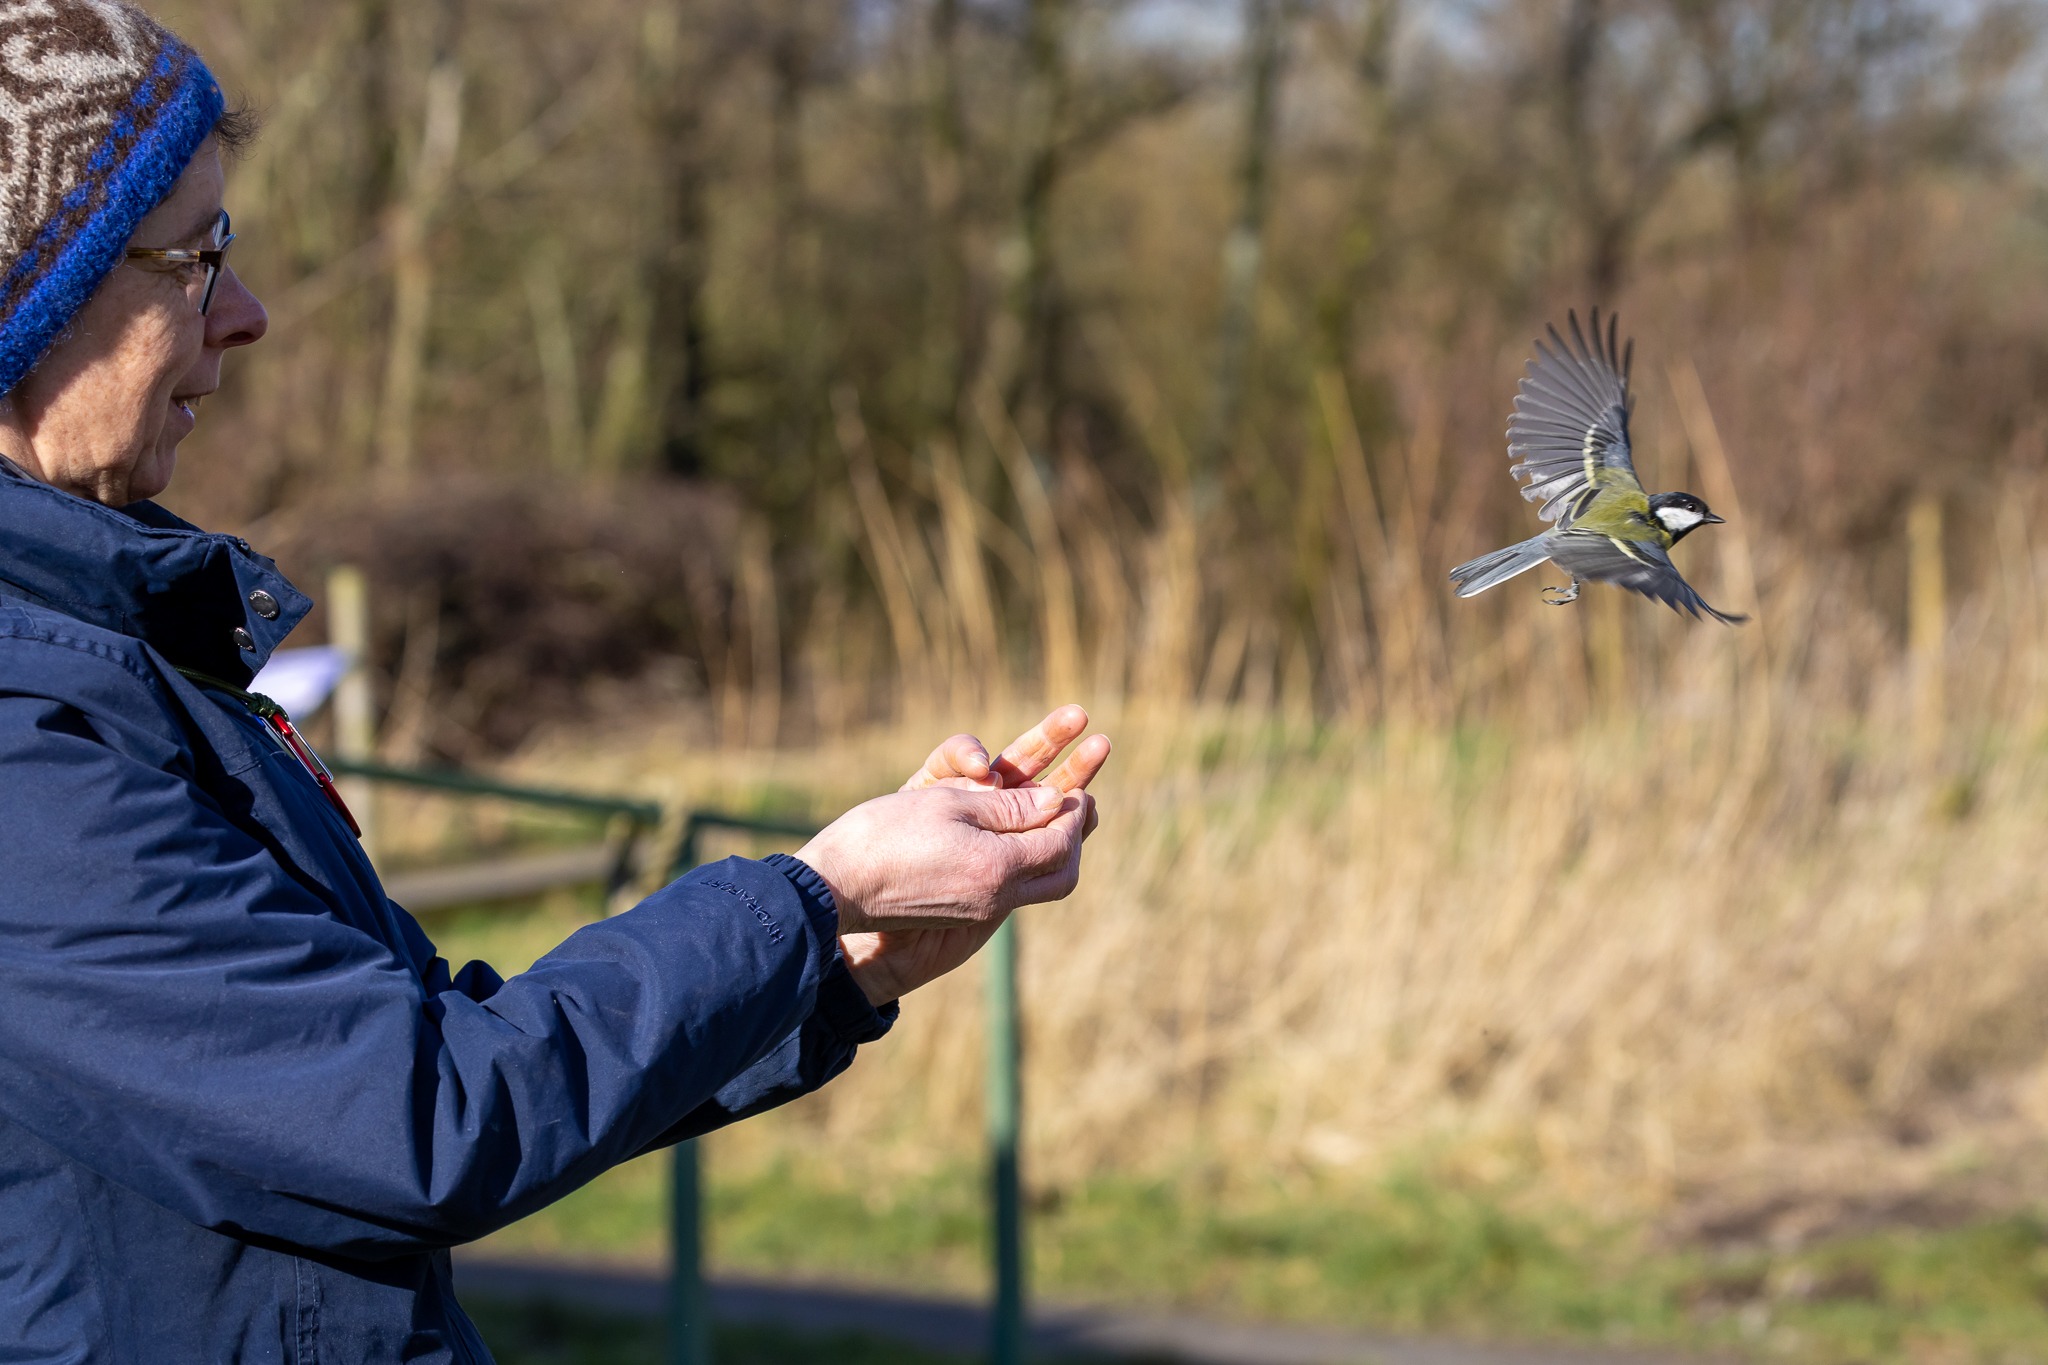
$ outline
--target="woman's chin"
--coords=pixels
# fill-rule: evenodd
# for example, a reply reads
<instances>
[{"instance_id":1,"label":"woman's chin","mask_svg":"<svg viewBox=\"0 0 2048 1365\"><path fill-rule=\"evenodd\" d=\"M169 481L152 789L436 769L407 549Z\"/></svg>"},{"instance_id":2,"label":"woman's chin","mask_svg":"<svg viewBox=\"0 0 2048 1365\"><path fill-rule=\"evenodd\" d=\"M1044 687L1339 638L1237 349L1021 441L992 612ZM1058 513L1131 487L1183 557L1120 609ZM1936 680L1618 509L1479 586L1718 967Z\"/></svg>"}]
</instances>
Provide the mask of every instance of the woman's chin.
<instances>
[{"instance_id":1,"label":"woman's chin","mask_svg":"<svg viewBox=\"0 0 2048 1365\"><path fill-rule=\"evenodd\" d=\"M159 448L153 456L140 462L130 477L127 502L137 502L156 498L168 488L175 470L177 457L175 445Z\"/></svg>"}]
</instances>

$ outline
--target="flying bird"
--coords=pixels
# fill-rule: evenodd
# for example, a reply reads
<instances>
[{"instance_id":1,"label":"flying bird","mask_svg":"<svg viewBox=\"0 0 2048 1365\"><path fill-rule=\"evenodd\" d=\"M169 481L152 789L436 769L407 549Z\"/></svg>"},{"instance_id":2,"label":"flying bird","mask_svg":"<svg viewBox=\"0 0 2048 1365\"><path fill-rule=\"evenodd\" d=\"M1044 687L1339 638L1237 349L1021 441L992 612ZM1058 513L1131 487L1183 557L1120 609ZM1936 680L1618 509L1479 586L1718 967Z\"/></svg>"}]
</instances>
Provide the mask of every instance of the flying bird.
<instances>
[{"instance_id":1,"label":"flying bird","mask_svg":"<svg viewBox=\"0 0 2048 1365\"><path fill-rule=\"evenodd\" d=\"M1542 504L1537 515L1555 525L1535 537L1464 563L1449 573L1460 598L1470 597L1548 561L1571 574L1571 586L1545 588L1545 601L1557 606L1577 601L1584 581L1611 582L1698 618L1704 614L1731 625L1748 619L1716 610L1682 577L1669 556L1669 549L1699 526L1725 522L1698 497L1681 491L1648 495L1633 467L1628 430L1632 401L1628 389L1634 342L1616 352L1617 320L1610 314L1603 339L1599 309L1591 311L1590 346L1575 312L1569 313L1570 345L1549 325L1550 346L1539 339L1518 390L1507 431L1512 475L1521 482L1524 499Z\"/></svg>"}]
</instances>

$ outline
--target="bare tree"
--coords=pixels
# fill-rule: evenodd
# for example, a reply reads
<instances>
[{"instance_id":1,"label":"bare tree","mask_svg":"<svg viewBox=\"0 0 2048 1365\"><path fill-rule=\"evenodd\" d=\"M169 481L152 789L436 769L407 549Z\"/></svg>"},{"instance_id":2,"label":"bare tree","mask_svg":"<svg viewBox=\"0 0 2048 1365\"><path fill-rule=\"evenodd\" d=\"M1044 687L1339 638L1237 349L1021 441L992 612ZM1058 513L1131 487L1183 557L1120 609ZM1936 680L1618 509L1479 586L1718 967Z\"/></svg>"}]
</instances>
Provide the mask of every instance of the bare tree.
<instances>
[{"instance_id":1,"label":"bare tree","mask_svg":"<svg viewBox=\"0 0 2048 1365\"><path fill-rule=\"evenodd\" d=\"M969 254L966 185L968 134L962 91L961 0L934 0L929 13L926 64L926 130L923 149L926 208L933 238L928 257L922 352L922 387L927 423L941 429L954 429L976 356L970 345Z\"/></svg>"},{"instance_id":2,"label":"bare tree","mask_svg":"<svg viewBox=\"0 0 2048 1365\"><path fill-rule=\"evenodd\" d=\"M712 374L704 295L709 269L709 169L705 127L706 103L711 96L710 64L702 60L702 40L686 30L684 0L655 0L642 18L637 106L652 152L649 220L645 230L649 333L646 364L656 467L670 475L691 476L703 469L704 411Z\"/></svg>"},{"instance_id":3,"label":"bare tree","mask_svg":"<svg viewBox=\"0 0 2048 1365\"><path fill-rule=\"evenodd\" d=\"M1318 310L1318 329L1325 361L1344 373L1353 346L1360 309L1374 283L1373 267L1387 257L1388 212L1399 163L1399 143L1393 69L1393 46L1403 12L1402 0L1357 0L1354 15L1324 12L1318 16L1324 33L1333 44L1350 48L1353 84L1360 101L1360 129L1364 149L1354 173L1350 210L1344 225L1336 262Z\"/></svg>"},{"instance_id":4,"label":"bare tree","mask_svg":"<svg viewBox=\"0 0 2048 1365\"><path fill-rule=\"evenodd\" d=\"M1021 141L1023 164L1013 227L1003 249L1007 304L990 359L1009 408L1015 413L1028 405L1042 413L1053 405L1057 368L1057 302L1052 219L1054 198L1064 165L1063 127L1069 95L1069 29L1073 0L1028 0ZM1033 421L1027 435L1038 436L1042 425Z\"/></svg>"},{"instance_id":5,"label":"bare tree","mask_svg":"<svg viewBox=\"0 0 2048 1365\"><path fill-rule=\"evenodd\" d=\"M1243 139L1236 173L1237 211L1223 250L1222 310L1218 331L1213 415L1194 473L1198 506L1212 499L1222 464L1235 440L1246 387L1274 154L1277 103L1284 62L1284 45L1293 0L1245 0L1246 59Z\"/></svg>"},{"instance_id":6,"label":"bare tree","mask_svg":"<svg viewBox=\"0 0 2048 1365\"><path fill-rule=\"evenodd\" d=\"M1621 286L1643 224L1687 166L1707 152L1726 151L1733 167L1738 219L1756 229L1767 157L1789 166L1807 162L1823 145L1853 143L1852 127L1869 116L1871 95L1898 76L1887 65L1897 53L1927 43L1932 16L1924 0L1566 0L1560 26L1553 87L1559 163L1557 179L1580 235L1584 277L1594 296L1608 299Z\"/></svg>"},{"instance_id":7,"label":"bare tree","mask_svg":"<svg viewBox=\"0 0 2048 1365\"><path fill-rule=\"evenodd\" d=\"M390 231L394 264L390 330L377 440L379 468L386 477L403 479L411 473L414 461L415 423L424 368L434 284L429 235L450 184L460 146L465 75L459 50L462 11L458 0L434 0L426 9L429 54L419 136L413 152L402 198L395 207Z\"/></svg>"}]
</instances>

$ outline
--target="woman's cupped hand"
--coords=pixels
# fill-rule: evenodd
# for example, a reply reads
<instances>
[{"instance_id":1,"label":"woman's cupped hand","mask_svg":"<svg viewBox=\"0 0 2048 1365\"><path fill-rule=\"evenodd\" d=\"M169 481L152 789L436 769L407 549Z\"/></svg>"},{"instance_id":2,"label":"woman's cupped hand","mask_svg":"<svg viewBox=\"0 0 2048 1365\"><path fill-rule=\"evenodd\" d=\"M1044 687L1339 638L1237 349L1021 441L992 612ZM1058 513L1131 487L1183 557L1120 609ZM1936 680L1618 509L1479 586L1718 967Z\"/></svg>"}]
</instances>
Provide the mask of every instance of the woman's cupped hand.
<instances>
[{"instance_id":1,"label":"woman's cupped hand","mask_svg":"<svg viewBox=\"0 0 2048 1365\"><path fill-rule=\"evenodd\" d=\"M1112 752L1109 739L1099 734L1084 740L1056 769L1052 765L1089 723L1085 709L1071 705L1058 708L995 756L973 735L957 735L941 743L899 792L857 806L816 836L799 854L831 887L839 907L842 950L850 970L870 1002L885 1004L956 968L978 951L1017 907L1063 899L1078 885L1083 844L1099 823L1095 799L1086 790Z\"/></svg>"}]
</instances>

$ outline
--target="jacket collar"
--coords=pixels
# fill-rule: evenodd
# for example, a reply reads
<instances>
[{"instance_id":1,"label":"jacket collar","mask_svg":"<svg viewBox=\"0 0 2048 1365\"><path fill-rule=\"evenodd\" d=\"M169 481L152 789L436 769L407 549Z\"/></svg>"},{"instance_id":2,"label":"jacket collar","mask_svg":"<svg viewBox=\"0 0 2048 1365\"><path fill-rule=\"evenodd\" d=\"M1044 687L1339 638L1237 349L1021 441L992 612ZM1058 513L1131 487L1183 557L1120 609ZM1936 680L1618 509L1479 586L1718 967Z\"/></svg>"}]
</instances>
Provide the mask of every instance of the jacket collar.
<instances>
[{"instance_id":1,"label":"jacket collar","mask_svg":"<svg viewBox=\"0 0 2048 1365\"><path fill-rule=\"evenodd\" d=\"M240 538L203 532L148 501L116 510L42 484L0 458L0 595L22 598L80 620L148 643L176 666L195 669L243 687L312 607L268 558L257 554ZM256 608L266 592L278 607L271 620Z\"/></svg>"}]
</instances>

